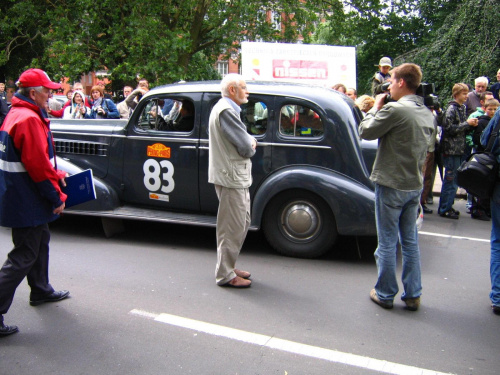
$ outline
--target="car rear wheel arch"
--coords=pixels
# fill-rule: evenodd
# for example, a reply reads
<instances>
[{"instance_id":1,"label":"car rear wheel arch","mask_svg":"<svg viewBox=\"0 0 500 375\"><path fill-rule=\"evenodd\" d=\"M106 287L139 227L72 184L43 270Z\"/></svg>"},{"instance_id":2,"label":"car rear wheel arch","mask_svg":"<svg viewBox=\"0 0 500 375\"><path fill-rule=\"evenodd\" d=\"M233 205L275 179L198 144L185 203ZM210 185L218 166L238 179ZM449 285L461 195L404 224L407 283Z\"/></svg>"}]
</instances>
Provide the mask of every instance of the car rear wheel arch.
<instances>
[{"instance_id":1,"label":"car rear wheel arch","mask_svg":"<svg viewBox=\"0 0 500 375\"><path fill-rule=\"evenodd\" d=\"M323 198L312 192L301 189L293 189L280 192L271 198L265 208L262 223L262 227L267 240L274 249L283 255L295 257L310 258L318 257L326 253L335 243L337 236L337 229L334 215L330 207Z\"/></svg>"}]
</instances>

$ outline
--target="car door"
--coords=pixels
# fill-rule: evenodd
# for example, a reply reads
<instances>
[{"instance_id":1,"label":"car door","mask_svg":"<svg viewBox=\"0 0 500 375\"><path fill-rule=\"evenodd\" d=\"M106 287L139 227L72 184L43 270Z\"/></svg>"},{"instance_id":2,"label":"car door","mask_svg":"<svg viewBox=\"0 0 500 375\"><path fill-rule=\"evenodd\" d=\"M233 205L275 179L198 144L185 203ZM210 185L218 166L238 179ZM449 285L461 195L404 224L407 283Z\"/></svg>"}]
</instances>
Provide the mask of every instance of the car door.
<instances>
[{"instance_id":1,"label":"car door","mask_svg":"<svg viewBox=\"0 0 500 375\"><path fill-rule=\"evenodd\" d=\"M132 203L166 209L193 211L199 211L198 168L200 103L201 93L188 93L186 94L159 94L142 99L138 104L128 125L128 131L124 146L123 175L123 193L125 200ZM173 125L182 123L182 106L192 105L194 112L191 125L177 130Z\"/></svg>"},{"instance_id":2,"label":"car door","mask_svg":"<svg viewBox=\"0 0 500 375\"><path fill-rule=\"evenodd\" d=\"M252 174L253 182L250 188L251 195L262 181L270 172L271 167L272 149L271 144L272 134L271 130L272 126L271 120L274 97L269 95L250 94L248 103L241 106L242 110L240 116L247 129L248 133L255 137L258 143L255 155L251 158L252 162ZM208 125L210 113L213 107L221 97L220 93L205 93L203 100L203 106L201 114L200 131L200 168L199 173L200 195L200 200L201 210L204 212L215 214L218 208L218 201L213 184L208 183L208 161L209 155L208 132Z\"/></svg>"},{"instance_id":3,"label":"car door","mask_svg":"<svg viewBox=\"0 0 500 375\"><path fill-rule=\"evenodd\" d=\"M308 101L296 98L286 97L278 97L275 103L276 107L275 116L276 125L273 134L274 147L273 154L272 168L276 169L290 165L305 164L323 167L330 168L335 164L338 157L326 139L329 125L332 130L334 130L321 109L316 105Z\"/></svg>"}]
</instances>

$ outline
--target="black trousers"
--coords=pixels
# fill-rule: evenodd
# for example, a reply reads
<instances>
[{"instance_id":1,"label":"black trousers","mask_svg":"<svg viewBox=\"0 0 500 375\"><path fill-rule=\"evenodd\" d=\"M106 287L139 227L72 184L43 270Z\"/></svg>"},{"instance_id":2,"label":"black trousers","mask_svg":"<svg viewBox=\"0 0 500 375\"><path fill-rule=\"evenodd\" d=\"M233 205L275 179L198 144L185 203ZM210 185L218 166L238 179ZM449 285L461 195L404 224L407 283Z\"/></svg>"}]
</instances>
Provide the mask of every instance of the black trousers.
<instances>
[{"instance_id":1,"label":"black trousers","mask_svg":"<svg viewBox=\"0 0 500 375\"><path fill-rule=\"evenodd\" d=\"M49 249L50 233L48 224L43 224L35 227L19 228L12 228L12 238L14 247L8 255L7 259L0 270L0 323L3 322L3 314L7 313L12 303L15 292L22 280L26 277L31 290L30 298L37 298L53 292L54 290L50 284L48 275L49 267Z\"/></svg>"}]
</instances>

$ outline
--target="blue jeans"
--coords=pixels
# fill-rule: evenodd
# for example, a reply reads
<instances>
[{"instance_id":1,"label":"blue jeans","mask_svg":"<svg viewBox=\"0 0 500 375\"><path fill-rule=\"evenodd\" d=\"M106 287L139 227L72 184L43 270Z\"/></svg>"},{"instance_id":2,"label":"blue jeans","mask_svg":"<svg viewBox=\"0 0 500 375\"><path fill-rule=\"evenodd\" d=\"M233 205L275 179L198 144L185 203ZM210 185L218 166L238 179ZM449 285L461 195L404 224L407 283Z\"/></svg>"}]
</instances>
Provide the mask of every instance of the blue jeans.
<instances>
[{"instance_id":1,"label":"blue jeans","mask_svg":"<svg viewBox=\"0 0 500 375\"><path fill-rule=\"evenodd\" d=\"M417 214L421 190L409 191L402 191L375 184L375 204L378 245L375 256L378 272L378 278L375 289L380 300L384 302L392 301L399 290L396 275L396 262L398 242L400 240L403 260L402 280L404 288L404 292L401 297L403 300L409 298L418 298L421 294L422 288L421 284L420 253L418 243L418 236L416 224Z\"/></svg>"},{"instance_id":2,"label":"blue jeans","mask_svg":"<svg viewBox=\"0 0 500 375\"><path fill-rule=\"evenodd\" d=\"M448 211L453 207L454 201L458 187L456 178L457 170L460 166L464 157L459 155L460 156L443 156L443 164L445 168L444 178L442 183L442 187L440 200L439 205L438 214L442 214Z\"/></svg>"},{"instance_id":3,"label":"blue jeans","mask_svg":"<svg viewBox=\"0 0 500 375\"><path fill-rule=\"evenodd\" d=\"M500 183L497 183L495 187L493 195L490 202L492 220L491 243L490 269L491 285L490 299L493 305L500 306Z\"/></svg>"}]
</instances>

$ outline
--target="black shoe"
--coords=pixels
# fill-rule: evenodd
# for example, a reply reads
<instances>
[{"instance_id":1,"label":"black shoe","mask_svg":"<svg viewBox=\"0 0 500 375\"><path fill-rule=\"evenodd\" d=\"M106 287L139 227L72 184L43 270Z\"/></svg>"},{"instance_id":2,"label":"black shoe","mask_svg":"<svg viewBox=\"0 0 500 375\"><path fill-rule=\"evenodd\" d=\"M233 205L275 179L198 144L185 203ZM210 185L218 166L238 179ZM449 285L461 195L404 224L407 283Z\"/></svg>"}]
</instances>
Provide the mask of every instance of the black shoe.
<instances>
[{"instance_id":1,"label":"black shoe","mask_svg":"<svg viewBox=\"0 0 500 375\"><path fill-rule=\"evenodd\" d=\"M500 306L492 305L492 310L494 314L499 315L500 315Z\"/></svg>"},{"instance_id":2,"label":"black shoe","mask_svg":"<svg viewBox=\"0 0 500 375\"><path fill-rule=\"evenodd\" d=\"M452 207L451 210L452 211L458 216L460 215L460 211L456 210Z\"/></svg>"},{"instance_id":3,"label":"black shoe","mask_svg":"<svg viewBox=\"0 0 500 375\"><path fill-rule=\"evenodd\" d=\"M471 218L483 221L488 221L492 220L487 216L485 212L478 210L473 210L471 214Z\"/></svg>"},{"instance_id":4,"label":"black shoe","mask_svg":"<svg viewBox=\"0 0 500 375\"><path fill-rule=\"evenodd\" d=\"M0 326L0 337L5 336L18 332L18 327L16 326L8 326L1 323Z\"/></svg>"},{"instance_id":5,"label":"black shoe","mask_svg":"<svg viewBox=\"0 0 500 375\"><path fill-rule=\"evenodd\" d=\"M490 221L491 219L484 213L478 214L474 214L474 213L469 216L472 218L478 220L486 221Z\"/></svg>"},{"instance_id":6,"label":"black shoe","mask_svg":"<svg viewBox=\"0 0 500 375\"><path fill-rule=\"evenodd\" d=\"M455 213L453 209L449 209L451 210L438 214L442 217L448 218L450 219L454 219L458 220L459 218L459 216Z\"/></svg>"},{"instance_id":7,"label":"black shoe","mask_svg":"<svg viewBox=\"0 0 500 375\"><path fill-rule=\"evenodd\" d=\"M433 210L428 208L425 204L422 204L423 213L426 214L432 214L433 212Z\"/></svg>"},{"instance_id":8,"label":"black shoe","mask_svg":"<svg viewBox=\"0 0 500 375\"><path fill-rule=\"evenodd\" d=\"M66 290L61 290L63 291L55 291L38 299L30 299L30 305L33 306L37 306L46 302L56 302L64 299L68 297L70 293L70 292Z\"/></svg>"}]
</instances>

